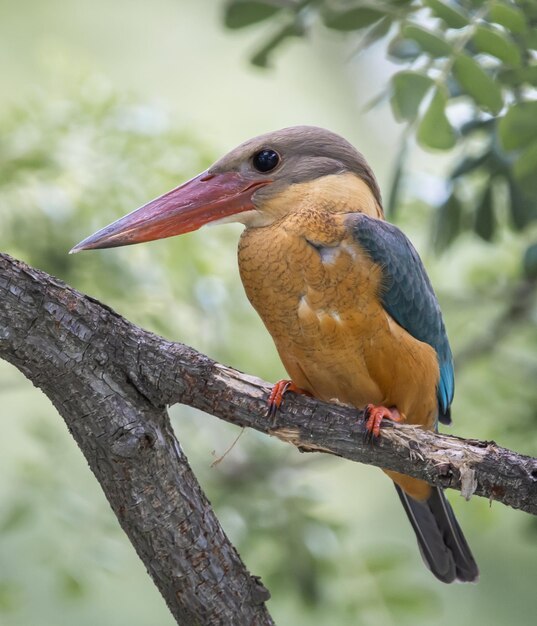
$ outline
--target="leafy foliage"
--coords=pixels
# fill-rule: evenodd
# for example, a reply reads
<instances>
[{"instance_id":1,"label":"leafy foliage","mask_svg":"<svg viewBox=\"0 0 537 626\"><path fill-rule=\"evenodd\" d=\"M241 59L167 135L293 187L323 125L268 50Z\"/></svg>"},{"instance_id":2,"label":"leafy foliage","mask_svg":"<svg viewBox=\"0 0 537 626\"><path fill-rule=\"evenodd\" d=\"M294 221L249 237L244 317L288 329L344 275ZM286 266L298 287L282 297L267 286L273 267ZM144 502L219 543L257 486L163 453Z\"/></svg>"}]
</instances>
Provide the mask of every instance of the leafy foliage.
<instances>
[{"instance_id":1,"label":"leafy foliage","mask_svg":"<svg viewBox=\"0 0 537 626\"><path fill-rule=\"evenodd\" d=\"M256 21L269 20L279 23L280 33L293 31L293 35L305 34L319 22L329 29L361 37L361 49L381 39L385 39L388 58L407 67L392 75L387 93L396 119L407 124L421 146L429 150L457 150L449 183L450 197L436 207L441 216L436 221L435 241L443 247L450 244L466 229L488 242L495 238L498 226L494 210L494 202L508 202L511 228L518 230L526 229L537 217L537 101L537 4L530 0L489 0L387 0L383 2L320 0L277 2L266 0L253 3L229 0L226 5L226 24L232 16L236 27L241 6L255 4L258 8ZM254 59L256 64L267 66L271 56L285 37L272 39ZM466 105L463 116L452 114L452 107L462 102ZM475 214L472 220L460 221L462 204L466 213ZM398 198L391 198L388 205L396 207ZM448 234L438 232L438 228L447 229ZM399 183L402 171L395 177ZM244 20L241 27L252 22ZM399 184L392 191L401 190ZM260 13L263 5L266 15Z\"/></svg>"}]
</instances>

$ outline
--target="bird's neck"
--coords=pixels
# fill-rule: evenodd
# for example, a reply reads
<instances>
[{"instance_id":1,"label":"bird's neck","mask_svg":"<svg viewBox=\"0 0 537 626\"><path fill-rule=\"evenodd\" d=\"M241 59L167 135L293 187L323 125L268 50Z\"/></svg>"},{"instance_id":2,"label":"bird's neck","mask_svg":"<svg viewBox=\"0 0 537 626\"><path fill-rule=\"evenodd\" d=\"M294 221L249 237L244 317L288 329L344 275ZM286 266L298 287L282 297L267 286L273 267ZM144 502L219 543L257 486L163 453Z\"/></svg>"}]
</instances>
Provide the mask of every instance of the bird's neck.
<instances>
[{"instance_id":1,"label":"bird's neck","mask_svg":"<svg viewBox=\"0 0 537 626\"><path fill-rule=\"evenodd\" d=\"M383 209L377 202L373 193L365 181L355 174L348 172L343 174L329 175L307 182L291 185L263 203L262 213L279 219L287 215L291 220L293 215L305 211L309 212L315 210L321 213L339 214L344 213L360 212L375 218L383 219Z\"/></svg>"}]
</instances>

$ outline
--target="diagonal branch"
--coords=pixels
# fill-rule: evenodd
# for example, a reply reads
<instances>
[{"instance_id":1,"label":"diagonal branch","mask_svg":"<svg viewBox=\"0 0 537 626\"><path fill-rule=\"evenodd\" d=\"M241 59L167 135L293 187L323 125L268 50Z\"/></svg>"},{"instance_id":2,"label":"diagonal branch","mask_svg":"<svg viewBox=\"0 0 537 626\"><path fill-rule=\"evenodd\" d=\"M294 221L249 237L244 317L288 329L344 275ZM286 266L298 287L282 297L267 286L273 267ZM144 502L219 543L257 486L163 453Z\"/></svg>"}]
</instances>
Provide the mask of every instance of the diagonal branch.
<instances>
[{"instance_id":1,"label":"diagonal branch","mask_svg":"<svg viewBox=\"0 0 537 626\"><path fill-rule=\"evenodd\" d=\"M130 332L128 323L105 307L67 287L62 283L4 255L0 255L0 356L13 364L49 397L59 411L90 465L119 521L163 596L177 622L184 626L273 625L264 603L270 596L257 577L251 576L222 529L185 456L173 434L164 403L151 401L133 385L131 373L139 370L143 331Z\"/></svg>"},{"instance_id":2,"label":"diagonal branch","mask_svg":"<svg viewBox=\"0 0 537 626\"><path fill-rule=\"evenodd\" d=\"M165 407L178 402L195 407L234 424L251 427L295 445L302 451L319 451L390 469L461 491L467 497L474 493L537 515L537 460L486 442L436 434L408 426L386 428L376 446L364 442L364 426L355 409L288 394L274 424L265 417L269 384L220 364L182 344L170 342L133 325L112 310L44 273L6 255L0 255L0 356L16 366L53 401L88 460L120 522L177 619L183 624L272 624L263 603L269 594L255 577L250 576L224 534L171 431Z\"/></svg>"}]
</instances>

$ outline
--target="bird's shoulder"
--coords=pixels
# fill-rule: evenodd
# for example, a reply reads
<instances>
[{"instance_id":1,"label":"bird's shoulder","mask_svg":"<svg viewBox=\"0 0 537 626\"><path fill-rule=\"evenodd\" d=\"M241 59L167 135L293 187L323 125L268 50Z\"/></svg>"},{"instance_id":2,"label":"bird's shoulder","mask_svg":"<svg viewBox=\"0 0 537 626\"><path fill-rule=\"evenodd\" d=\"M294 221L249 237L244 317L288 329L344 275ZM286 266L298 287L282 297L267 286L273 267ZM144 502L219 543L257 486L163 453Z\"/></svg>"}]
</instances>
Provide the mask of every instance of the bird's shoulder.
<instances>
[{"instance_id":1,"label":"bird's shoulder","mask_svg":"<svg viewBox=\"0 0 537 626\"><path fill-rule=\"evenodd\" d=\"M416 250L408 238L399 228L387 222L358 213L348 215L346 221L348 234L382 271L382 282L380 296L384 308L395 321L415 338L432 346L437 352L440 371L438 394L440 420L449 423L449 406L452 402L454 391L454 383L452 355L440 307L433 288L424 266Z\"/></svg>"}]
</instances>

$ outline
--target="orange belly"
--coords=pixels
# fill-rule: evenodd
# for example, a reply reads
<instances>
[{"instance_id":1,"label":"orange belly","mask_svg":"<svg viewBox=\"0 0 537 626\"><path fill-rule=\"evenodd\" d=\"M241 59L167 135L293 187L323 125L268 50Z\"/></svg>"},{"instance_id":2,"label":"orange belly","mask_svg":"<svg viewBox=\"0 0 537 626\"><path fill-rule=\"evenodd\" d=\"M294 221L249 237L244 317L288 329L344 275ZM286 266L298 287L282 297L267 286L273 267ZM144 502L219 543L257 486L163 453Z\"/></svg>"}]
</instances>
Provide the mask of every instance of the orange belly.
<instances>
[{"instance_id":1,"label":"orange belly","mask_svg":"<svg viewBox=\"0 0 537 626\"><path fill-rule=\"evenodd\" d=\"M326 401L335 400L360 408L370 403L389 407L396 406L403 415L406 422L430 428L434 426L437 411L436 386L438 379L438 366L435 352L431 347L414 339L400 327L379 307L369 315L353 312L319 313L301 303L295 323L303 332L292 337L274 332L273 337L283 363L291 378L298 386L306 389L319 398Z\"/></svg>"},{"instance_id":2,"label":"orange belly","mask_svg":"<svg viewBox=\"0 0 537 626\"><path fill-rule=\"evenodd\" d=\"M239 247L239 266L246 293L272 336L284 365L294 383L322 400L336 400L360 408L370 403L397 407L406 422L430 429L435 426L437 414L436 388L440 377L436 353L432 347L415 339L394 321L383 308L379 298L382 276L381 269L348 238L344 226L343 217L323 215L321 220L312 212L279 221L270 226L244 230ZM429 497L431 488L426 482L388 471L388 475L413 499L424 500Z\"/></svg>"},{"instance_id":3,"label":"orange belly","mask_svg":"<svg viewBox=\"0 0 537 626\"><path fill-rule=\"evenodd\" d=\"M246 293L272 336L284 365L294 383L323 400L336 400L362 409L368 403L396 406L407 422L433 428L437 413L436 388L439 376L437 357L432 347L415 339L394 321L383 308L378 296L381 286L381 270L346 235L343 223L336 215L328 226L323 215L325 232L320 234L315 222L309 214L301 223L295 215L292 222L283 220L268 227L247 229L241 238L239 249L239 266ZM326 246L313 247L308 241L320 241Z\"/></svg>"}]
</instances>

